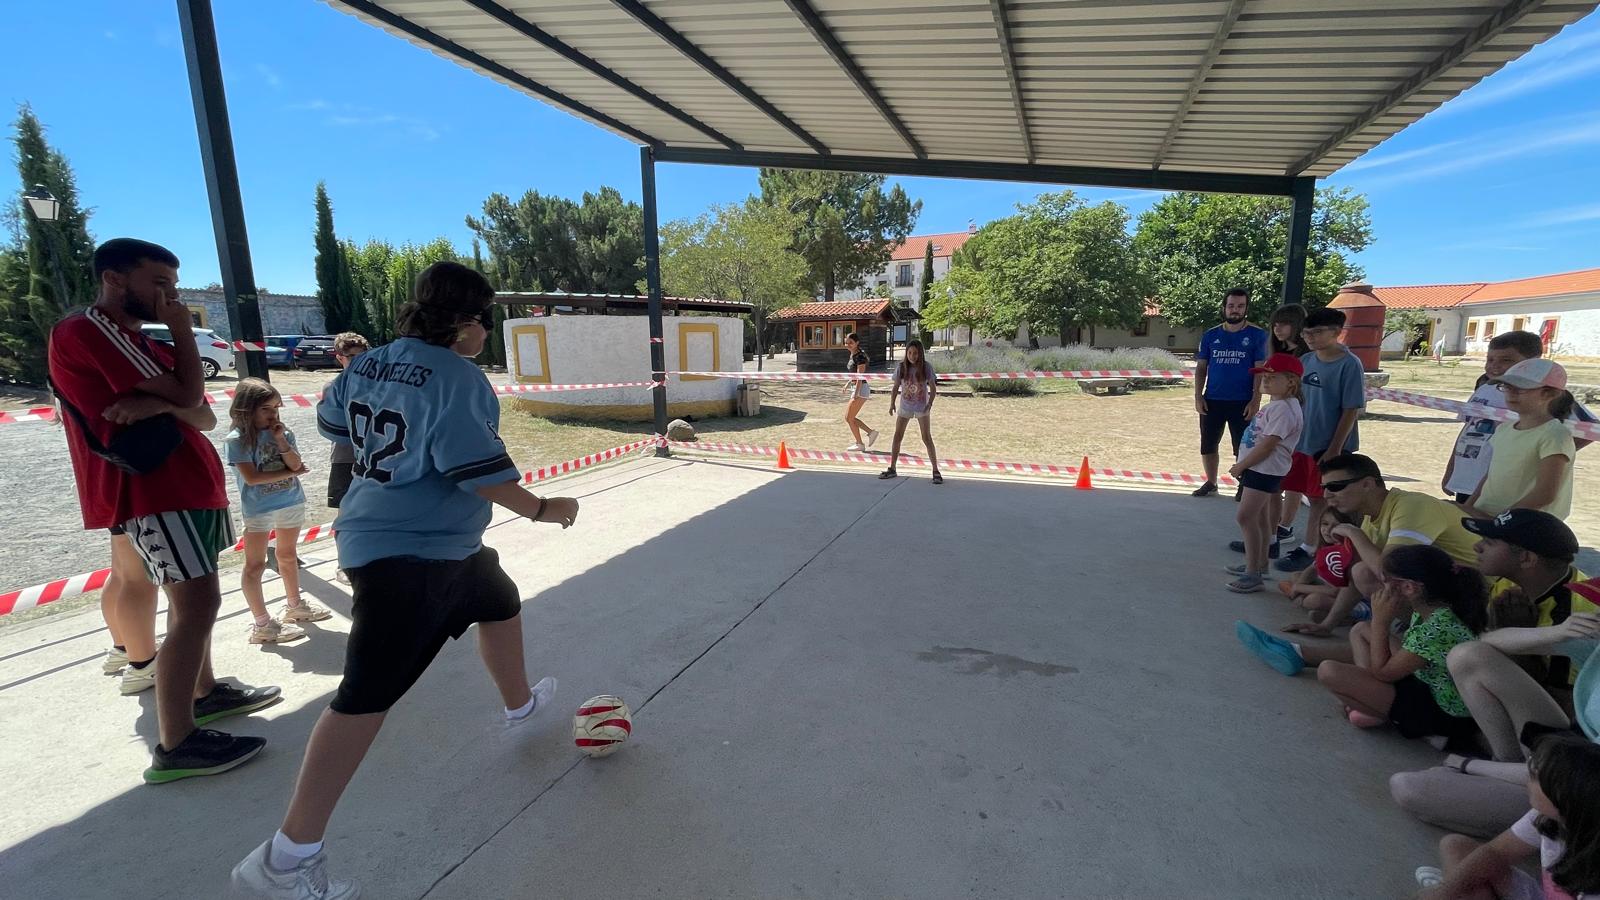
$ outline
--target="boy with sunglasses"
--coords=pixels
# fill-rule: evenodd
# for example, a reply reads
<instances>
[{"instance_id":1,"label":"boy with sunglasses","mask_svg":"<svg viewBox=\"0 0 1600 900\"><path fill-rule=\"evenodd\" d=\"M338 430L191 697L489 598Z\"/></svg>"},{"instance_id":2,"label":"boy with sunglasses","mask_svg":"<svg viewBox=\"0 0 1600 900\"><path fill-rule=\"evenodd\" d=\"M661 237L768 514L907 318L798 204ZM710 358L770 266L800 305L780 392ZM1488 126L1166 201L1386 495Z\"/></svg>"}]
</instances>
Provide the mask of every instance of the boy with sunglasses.
<instances>
[{"instance_id":1,"label":"boy with sunglasses","mask_svg":"<svg viewBox=\"0 0 1600 900\"><path fill-rule=\"evenodd\" d=\"M1380 563L1383 552L1390 547L1417 544L1436 545L1461 565L1472 566L1478 561L1474 549L1477 539L1463 527L1459 508L1452 503L1420 493L1388 488L1376 462L1367 456L1352 453L1333 456L1322 463L1320 484L1327 503L1338 511L1361 521L1361 525L1338 525L1333 534L1351 542L1356 552L1357 563L1352 567L1350 584L1340 591L1326 616L1318 623L1304 623L1288 626L1285 630L1307 634L1327 635L1355 611L1362 598L1372 596L1379 586Z\"/></svg>"},{"instance_id":2,"label":"boy with sunglasses","mask_svg":"<svg viewBox=\"0 0 1600 900\"><path fill-rule=\"evenodd\" d=\"M419 274L411 300L399 312L397 341L360 355L333 381L318 407L318 428L326 438L349 441L354 448L353 483L342 501L336 525L339 555L353 588L352 622L341 684L311 733L294 794L280 830L234 867L231 896L277 900L352 900L361 894L356 883L327 880L322 840L335 806L369 750L390 709L422 675L445 644L477 624L479 651L503 702L506 726L519 726L550 705L557 683L552 677L529 686L524 666L520 591L482 539L494 503L528 519L569 527L578 515L578 502L570 498L539 498L519 486L520 475L498 435L499 402L485 376L469 359L481 352L489 331L494 291L481 274L454 262L439 262Z\"/></svg>"}]
</instances>

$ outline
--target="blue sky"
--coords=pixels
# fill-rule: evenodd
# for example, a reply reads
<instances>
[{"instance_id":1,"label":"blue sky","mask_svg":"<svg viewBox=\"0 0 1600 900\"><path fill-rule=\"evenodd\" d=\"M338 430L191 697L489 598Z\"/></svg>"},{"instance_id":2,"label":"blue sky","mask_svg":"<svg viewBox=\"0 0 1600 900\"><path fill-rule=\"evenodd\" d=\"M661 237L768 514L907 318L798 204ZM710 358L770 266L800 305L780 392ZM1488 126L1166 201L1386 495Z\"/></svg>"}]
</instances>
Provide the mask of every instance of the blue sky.
<instances>
[{"instance_id":1,"label":"blue sky","mask_svg":"<svg viewBox=\"0 0 1600 900\"><path fill-rule=\"evenodd\" d=\"M341 237L421 241L444 234L465 251L471 240L463 221L494 190L517 196L528 189L573 196L608 183L633 200L640 196L636 146L310 0L216 0L216 15L257 281L270 291L313 292L312 203L315 181L327 180ZM1377 285L1496 280L1600 265L1600 15L1591 15L1331 178L1368 194L1377 241L1357 259ZM50 140L71 158L96 238L133 234L166 243L182 256L185 284L216 281L218 270L175 10L170 2L73 1L10 5L6 64L0 71L0 97L8 122L17 103L28 101L47 126ZM1002 215L1046 188L1031 185L910 178L900 181L924 205L918 232L952 231ZM755 170L669 165L657 169L662 219L694 215L709 203L735 201L756 190ZM1082 189L1090 199L1117 198L1137 214L1156 200L1154 192ZM0 191L19 189L9 164L0 176Z\"/></svg>"}]
</instances>

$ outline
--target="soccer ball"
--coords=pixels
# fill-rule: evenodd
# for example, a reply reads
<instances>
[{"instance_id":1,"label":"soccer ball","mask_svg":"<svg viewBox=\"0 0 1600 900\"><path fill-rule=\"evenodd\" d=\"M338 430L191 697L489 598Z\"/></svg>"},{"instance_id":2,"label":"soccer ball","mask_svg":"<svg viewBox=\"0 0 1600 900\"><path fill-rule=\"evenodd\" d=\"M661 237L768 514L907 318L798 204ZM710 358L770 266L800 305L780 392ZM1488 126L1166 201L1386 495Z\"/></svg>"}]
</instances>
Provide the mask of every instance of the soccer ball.
<instances>
[{"instance_id":1,"label":"soccer ball","mask_svg":"<svg viewBox=\"0 0 1600 900\"><path fill-rule=\"evenodd\" d=\"M592 757L605 757L618 750L628 738L631 732L630 711L622 699L612 695L598 695L584 702L577 711L574 718L573 732L576 746Z\"/></svg>"}]
</instances>

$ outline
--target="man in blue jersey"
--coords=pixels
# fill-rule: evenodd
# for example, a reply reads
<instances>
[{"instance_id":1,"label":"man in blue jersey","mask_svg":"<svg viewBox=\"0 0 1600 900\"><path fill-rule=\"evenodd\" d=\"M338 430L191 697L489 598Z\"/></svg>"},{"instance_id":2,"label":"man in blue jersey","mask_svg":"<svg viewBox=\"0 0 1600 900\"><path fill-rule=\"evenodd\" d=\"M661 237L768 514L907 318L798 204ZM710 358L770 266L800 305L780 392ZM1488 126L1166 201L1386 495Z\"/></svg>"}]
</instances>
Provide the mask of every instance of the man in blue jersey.
<instances>
[{"instance_id":1,"label":"man in blue jersey","mask_svg":"<svg viewBox=\"0 0 1600 900\"><path fill-rule=\"evenodd\" d=\"M1200 447L1206 480L1192 495L1202 497L1216 492L1219 463L1219 445L1224 428L1228 430L1235 457L1248 420L1253 417L1259 405L1260 393L1250 369L1261 364L1269 354L1269 339L1266 331L1247 322L1249 297L1246 290L1237 287L1226 294L1223 306L1224 323L1205 331L1196 354L1194 383L1196 411L1199 415L1201 436Z\"/></svg>"},{"instance_id":2,"label":"man in blue jersey","mask_svg":"<svg viewBox=\"0 0 1600 900\"><path fill-rule=\"evenodd\" d=\"M332 382L318 407L318 428L328 439L349 441L354 449L353 482L342 501L336 524L340 564L353 585L353 621L341 685L311 734L292 801L280 830L237 865L231 878L235 898L351 900L361 894L356 882L328 882L321 840L337 802L372 744L388 711L419 678L448 639L458 638L476 623L480 653L504 703L507 727L519 725L550 704L557 682L548 676L530 688L524 668L519 591L481 540L495 504L531 520L571 526L579 506L572 498L539 498L519 487L519 474L498 435L499 404L486 378L472 362L487 338L494 291L482 275L457 263L440 261L419 274L411 301L399 312L397 341L362 354Z\"/></svg>"}]
</instances>

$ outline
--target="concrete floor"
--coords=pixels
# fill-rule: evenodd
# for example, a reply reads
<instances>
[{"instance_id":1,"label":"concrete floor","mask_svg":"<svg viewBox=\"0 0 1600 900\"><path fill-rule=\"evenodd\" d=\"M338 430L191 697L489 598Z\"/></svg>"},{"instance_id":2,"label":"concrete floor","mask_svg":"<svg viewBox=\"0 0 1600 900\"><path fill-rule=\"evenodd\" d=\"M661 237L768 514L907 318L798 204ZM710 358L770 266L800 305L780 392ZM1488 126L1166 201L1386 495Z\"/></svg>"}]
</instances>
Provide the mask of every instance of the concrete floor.
<instances>
[{"instance_id":1,"label":"concrete floor","mask_svg":"<svg viewBox=\"0 0 1600 900\"><path fill-rule=\"evenodd\" d=\"M451 645L393 714L327 835L334 875L362 878L369 898L787 897L1364 898L1410 896L1413 866L1433 862L1437 832L1408 819L1387 799L1387 775L1438 760L1426 745L1351 728L1309 676L1285 680L1248 656L1232 636L1236 617L1274 625L1294 617L1276 596L1235 597L1221 588L1234 504L1162 491L1073 491L1060 485L956 478L936 489L923 476L881 483L863 471L776 472L739 463L656 459L626 462L558 482L555 491L583 497L583 519L569 532L513 521L488 533L523 590L530 674L559 676L558 711L599 693L620 693L635 709L634 741L611 759L585 760L574 748L564 711L519 740L508 739L471 639ZM310 728L339 679L349 600L332 578L331 545L313 546L308 590L340 613L303 642L269 649L246 645L243 599L229 592L215 642L218 674L284 686L286 703L230 725L271 741L258 761L225 776L150 788L139 783L155 721L151 693L125 699L98 669L106 637L92 612L0 635L0 810L0 895L32 899L219 898L232 863L274 831Z\"/></svg>"}]
</instances>

